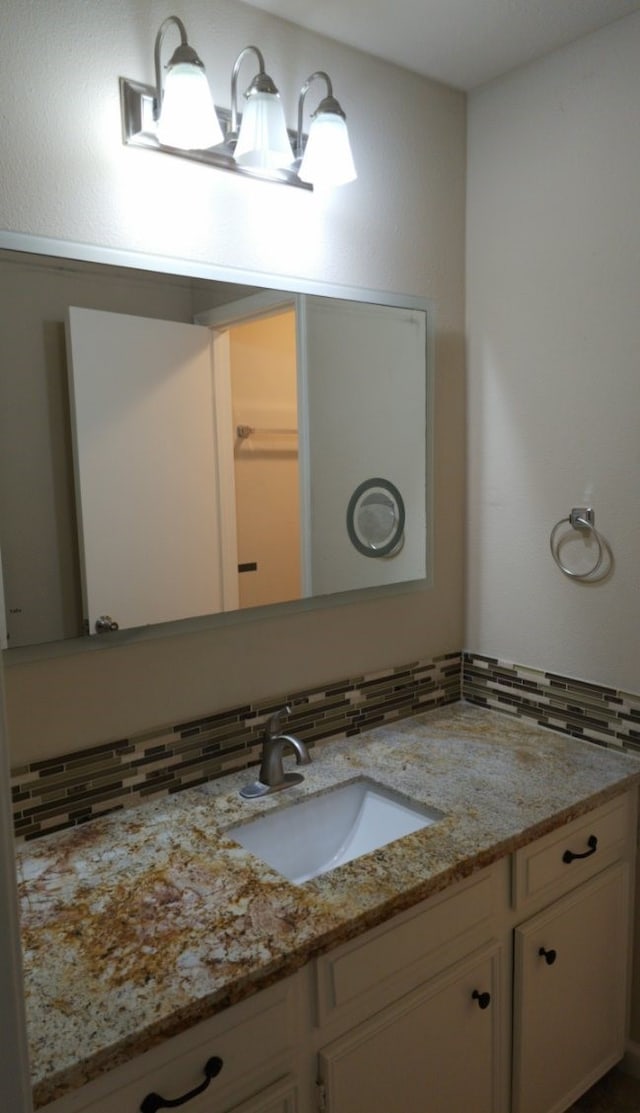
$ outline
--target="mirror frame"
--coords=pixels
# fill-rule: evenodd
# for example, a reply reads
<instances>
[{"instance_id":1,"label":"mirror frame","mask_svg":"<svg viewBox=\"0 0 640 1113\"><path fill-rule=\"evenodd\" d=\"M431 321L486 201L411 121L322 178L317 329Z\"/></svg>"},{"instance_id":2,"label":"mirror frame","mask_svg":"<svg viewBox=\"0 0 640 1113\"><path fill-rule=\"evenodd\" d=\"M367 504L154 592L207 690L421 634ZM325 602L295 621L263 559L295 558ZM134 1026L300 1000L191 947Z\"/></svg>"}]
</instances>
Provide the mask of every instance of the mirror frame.
<instances>
[{"instance_id":1,"label":"mirror frame","mask_svg":"<svg viewBox=\"0 0 640 1113\"><path fill-rule=\"evenodd\" d=\"M124 647L144 641L195 633L308 611L369 601L378 598L427 590L433 586L434 387L435 311L432 299L363 287L350 286L293 276L283 276L171 256L166 256L29 234L0 230L0 249L71 260L151 271L163 274L261 287L270 290L314 295L424 311L426 315L426 519L428 526L426 541L426 578L317 596L116 631L107 638L78 637L1 650L5 667L57 657ZM0 570L0 608L4 608L4 595Z\"/></svg>"}]
</instances>

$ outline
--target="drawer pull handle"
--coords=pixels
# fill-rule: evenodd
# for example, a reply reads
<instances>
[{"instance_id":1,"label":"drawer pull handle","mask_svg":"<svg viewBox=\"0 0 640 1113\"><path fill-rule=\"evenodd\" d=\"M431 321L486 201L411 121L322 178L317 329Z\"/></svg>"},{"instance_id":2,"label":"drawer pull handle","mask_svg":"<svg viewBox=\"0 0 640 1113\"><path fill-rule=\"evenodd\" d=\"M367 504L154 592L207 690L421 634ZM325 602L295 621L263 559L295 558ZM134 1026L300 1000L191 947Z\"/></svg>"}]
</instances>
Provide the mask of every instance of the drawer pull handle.
<instances>
[{"instance_id":1,"label":"drawer pull handle","mask_svg":"<svg viewBox=\"0 0 640 1113\"><path fill-rule=\"evenodd\" d=\"M477 989L472 992L472 999L477 1000L479 1008L483 1010L489 1006L491 1002L491 995L487 992L479 992Z\"/></svg>"},{"instance_id":2,"label":"drawer pull handle","mask_svg":"<svg viewBox=\"0 0 640 1113\"><path fill-rule=\"evenodd\" d=\"M149 1093L143 1100L139 1108L140 1113L155 1113L159 1110L163 1109L176 1108L185 1104L205 1091L213 1078L219 1074L223 1066L223 1061L219 1057L213 1056L205 1064L204 1069L205 1079L203 1083L181 1097L174 1099L166 1099L153 1092Z\"/></svg>"},{"instance_id":3,"label":"drawer pull handle","mask_svg":"<svg viewBox=\"0 0 640 1113\"><path fill-rule=\"evenodd\" d=\"M587 842L588 850L583 853L575 853L569 850L565 850L562 860L563 862L568 864L575 860L582 859L589 857L597 851L598 838L593 834L589 836Z\"/></svg>"},{"instance_id":4,"label":"drawer pull handle","mask_svg":"<svg viewBox=\"0 0 640 1113\"><path fill-rule=\"evenodd\" d=\"M538 952L539 956L544 957L545 961L549 965L553 965L555 962L557 957L557 953L555 949L550 949L548 950L543 947L540 947Z\"/></svg>"}]
</instances>

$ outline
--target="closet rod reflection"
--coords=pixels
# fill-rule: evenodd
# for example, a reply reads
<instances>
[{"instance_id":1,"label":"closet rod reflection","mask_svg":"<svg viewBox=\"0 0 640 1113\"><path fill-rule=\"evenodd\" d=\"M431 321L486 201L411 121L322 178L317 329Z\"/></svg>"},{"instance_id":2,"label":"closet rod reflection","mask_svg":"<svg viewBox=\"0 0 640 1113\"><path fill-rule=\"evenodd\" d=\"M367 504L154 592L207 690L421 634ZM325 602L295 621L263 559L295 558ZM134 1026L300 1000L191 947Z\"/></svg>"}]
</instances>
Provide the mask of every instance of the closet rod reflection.
<instances>
[{"instance_id":1,"label":"closet rod reflection","mask_svg":"<svg viewBox=\"0 0 640 1113\"><path fill-rule=\"evenodd\" d=\"M298 436L298 428L261 428L243 424L239 424L236 428L236 434L239 439L246 439L254 434L262 435L266 434L277 435L289 435Z\"/></svg>"}]
</instances>

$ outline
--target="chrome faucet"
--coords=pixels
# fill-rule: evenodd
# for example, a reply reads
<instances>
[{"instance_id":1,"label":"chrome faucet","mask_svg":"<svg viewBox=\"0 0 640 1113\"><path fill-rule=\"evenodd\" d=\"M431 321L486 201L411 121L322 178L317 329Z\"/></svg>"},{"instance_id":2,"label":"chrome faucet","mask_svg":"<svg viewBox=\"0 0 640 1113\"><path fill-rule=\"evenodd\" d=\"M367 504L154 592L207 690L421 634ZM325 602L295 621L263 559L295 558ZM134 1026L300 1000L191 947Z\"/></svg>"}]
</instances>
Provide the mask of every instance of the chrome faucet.
<instances>
[{"instance_id":1,"label":"chrome faucet","mask_svg":"<svg viewBox=\"0 0 640 1113\"><path fill-rule=\"evenodd\" d=\"M311 758L305 743L291 734L283 733L286 717L292 710L288 705L271 715L266 725L258 780L243 787L240 791L240 795L245 798L256 798L279 791L304 780L301 773L285 773L283 766L283 753L289 746L295 751L297 765L310 765Z\"/></svg>"}]
</instances>

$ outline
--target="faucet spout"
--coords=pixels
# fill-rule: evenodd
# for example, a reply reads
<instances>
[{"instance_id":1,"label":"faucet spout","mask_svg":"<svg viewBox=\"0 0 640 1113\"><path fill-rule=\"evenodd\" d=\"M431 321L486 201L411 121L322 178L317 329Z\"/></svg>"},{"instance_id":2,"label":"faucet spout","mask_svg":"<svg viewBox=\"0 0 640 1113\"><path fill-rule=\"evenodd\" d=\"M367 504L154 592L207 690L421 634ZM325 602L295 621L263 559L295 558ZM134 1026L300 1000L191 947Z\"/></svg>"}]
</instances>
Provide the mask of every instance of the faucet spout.
<instances>
[{"instance_id":1,"label":"faucet spout","mask_svg":"<svg viewBox=\"0 0 640 1113\"><path fill-rule=\"evenodd\" d=\"M297 765L307 765L311 763L311 758L307 746L303 741L292 735L284 734L277 737L274 741L282 743L281 750L284 751L289 745L294 751Z\"/></svg>"}]
</instances>

